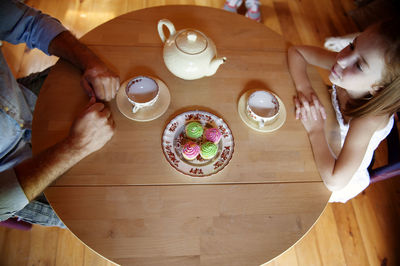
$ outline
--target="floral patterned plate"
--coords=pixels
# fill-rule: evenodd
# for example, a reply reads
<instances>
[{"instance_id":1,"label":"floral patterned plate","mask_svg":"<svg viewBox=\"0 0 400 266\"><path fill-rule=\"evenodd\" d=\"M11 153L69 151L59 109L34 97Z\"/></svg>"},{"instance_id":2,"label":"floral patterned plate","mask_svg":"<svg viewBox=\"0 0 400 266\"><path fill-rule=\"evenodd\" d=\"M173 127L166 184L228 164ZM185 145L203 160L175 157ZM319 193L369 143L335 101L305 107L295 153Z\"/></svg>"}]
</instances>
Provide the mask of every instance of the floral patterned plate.
<instances>
[{"instance_id":1,"label":"floral patterned plate","mask_svg":"<svg viewBox=\"0 0 400 266\"><path fill-rule=\"evenodd\" d=\"M167 160L175 169L184 174L196 177L202 177L211 175L216 173L223 169L229 162L232 157L234 149L234 142L232 133L227 124L220 118L213 114L203 111L189 111L181 114L172 119L165 128L162 139L162 149ZM195 160L187 160L183 157L181 152L183 146L187 140L185 132L185 126L189 123L195 121L201 123L204 129L215 127L219 129L222 135L222 137L218 145L218 151L216 156L208 160L203 159L200 155ZM199 138L198 143L201 143L205 139Z\"/></svg>"}]
</instances>

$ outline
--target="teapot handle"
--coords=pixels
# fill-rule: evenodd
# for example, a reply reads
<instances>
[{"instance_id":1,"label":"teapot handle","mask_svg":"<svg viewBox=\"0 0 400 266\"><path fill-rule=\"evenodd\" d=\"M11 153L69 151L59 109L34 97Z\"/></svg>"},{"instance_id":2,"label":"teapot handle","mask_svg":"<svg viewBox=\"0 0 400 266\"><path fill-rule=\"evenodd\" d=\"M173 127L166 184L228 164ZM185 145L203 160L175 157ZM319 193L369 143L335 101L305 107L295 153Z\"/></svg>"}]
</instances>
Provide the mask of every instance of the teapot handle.
<instances>
[{"instance_id":1,"label":"teapot handle","mask_svg":"<svg viewBox=\"0 0 400 266\"><path fill-rule=\"evenodd\" d=\"M158 23L158 32L161 39L164 44L166 40L165 34L164 36L163 26L165 25L168 29L170 33L170 36L174 35L176 32L175 28L171 21L170 21L167 19L161 19Z\"/></svg>"}]
</instances>

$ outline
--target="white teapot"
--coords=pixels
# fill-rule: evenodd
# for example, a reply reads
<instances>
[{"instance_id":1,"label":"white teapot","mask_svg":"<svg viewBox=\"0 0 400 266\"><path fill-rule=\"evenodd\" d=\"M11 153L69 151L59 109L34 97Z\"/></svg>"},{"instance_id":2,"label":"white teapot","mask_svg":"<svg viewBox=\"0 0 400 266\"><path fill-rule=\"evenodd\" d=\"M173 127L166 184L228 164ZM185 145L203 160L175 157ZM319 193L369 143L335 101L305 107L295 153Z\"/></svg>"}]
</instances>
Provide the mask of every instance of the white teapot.
<instances>
[{"instance_id":1,"label":"white teapot","mask_svg":"<svg viewBox=\"0 0 400 266\"><path fill-rule=\"evenodd\" d=\"M205 76L210 76L216 73L218 67L226 61L226 57L216 58L216 47L212 40L208 38L200 31L192 29L186 29L176 32L175 28L171 21L163 19L158 22L158 32L161 39L164 44L163 55L165 64L171 73L172 73L176 76L186 80L192 80L201 78ZM164 24L168 28L170 35L167 40L164 34L163 28Z\"/></svg>"}]
</instances>

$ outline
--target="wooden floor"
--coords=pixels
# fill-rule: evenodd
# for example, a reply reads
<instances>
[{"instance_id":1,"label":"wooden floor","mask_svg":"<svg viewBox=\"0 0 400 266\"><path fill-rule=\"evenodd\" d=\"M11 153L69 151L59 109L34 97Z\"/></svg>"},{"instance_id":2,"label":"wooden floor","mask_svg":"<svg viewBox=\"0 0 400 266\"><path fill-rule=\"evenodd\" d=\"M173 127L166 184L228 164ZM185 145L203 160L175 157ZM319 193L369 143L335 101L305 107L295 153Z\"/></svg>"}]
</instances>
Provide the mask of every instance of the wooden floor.
<instances>
[{"instance_id":1,"label":"wooden floor","mask_svg":"<svg viewBox=\"0 0 400 266\"><path fill-rule=\"evenodd\" d=\"M272 265L400 265L400 178L395 178L372 185L362 194L345 204L329 204L313 228L297 243L285 253L267 264ZM355 8L352 0L261 0L263 23L283 36L289 44L309 44L321 46L326 37L334 35L342 35L358 30L350 18L346 16L346 12ZM0 265L113 265L79 241L72 233L67 230L35 226L28 232L0 227ZM172 4L187 4L211 6L217 8L223 7L224 0L79 0L28 0L26 3L56 17L79 38L84 34L98 25L123 13L152 6ZM20 77L53 65L57 58L49 58L37 51L27 51L24 45L13 46L6 43L3 50L15 76ZM382 144L377 153L376 165L383 165L386 160L386 150ZM327 73L321 72L325 81Z\"/></svg>"}]
</instances>

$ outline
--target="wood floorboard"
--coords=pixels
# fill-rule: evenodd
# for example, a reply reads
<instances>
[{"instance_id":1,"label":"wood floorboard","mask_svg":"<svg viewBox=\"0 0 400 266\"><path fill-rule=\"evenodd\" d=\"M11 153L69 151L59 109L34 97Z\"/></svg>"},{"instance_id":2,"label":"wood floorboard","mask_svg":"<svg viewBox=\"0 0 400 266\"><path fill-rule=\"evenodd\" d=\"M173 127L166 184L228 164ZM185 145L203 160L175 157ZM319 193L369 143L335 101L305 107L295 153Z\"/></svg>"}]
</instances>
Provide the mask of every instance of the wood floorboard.
<instances>
[{"instance_id":1,"label":"wood floorboard","mask_svg":"<svg viewBox=\"0 0 400 266\"><path fill-rule=\"evenodd\" d=\"M300 45L301 43L300 37L294 22L293 17L290 11L289 6L287 2L274 2L274 9L275 9L278 16L279 22L281 26L282 32L283 37L287 40L293 45Z\"/></svg>"},{"instance_id":2,"label":"wood floorboard","mask_svg":"<svg viewBox=\"0 0 400 266\"><path fill-rule=\"evenodd\" d=\"M399 177L372 185L362 194L345 204L329 204L314 227L297 243L282 255L266 264L270 266L285 265L380 265L384 263L391 266L400 265L400 227L400 182ZM354 0L261 0L263 24L282 35L289 44L305 44L322 46L325 37L355 32L357 28L347 13L355 8ZM94 252L67 230L34 226L31 231L22 231L0 227L0 265L97 265L115 265ZM56 17L78 37L80 37L98 25L121 14L138 9L161 5L176 4L187 4L208 6L219 8L223 6L224 0L95 0L27 0L26 3ZM14 75L20 77L46 68L54 64L57 59L53 57L48 57L39 51L26 49L24 45L15 46L6 43L2 48ZM160 258L160 265L212 265L212 258L186 257L188 258ZM376 153L376 166L383 165L387 162L385 147L383 143ZM121 260L121 265L147 265L145 258Z\"/></svg>"},{"instance_id":3,"label":"wood floorboard","mask_svg":"<svg viewBox=\"0 0 400 266\"><path fill-rule=\"evenodd\" d=\"M322 261L321 254L319 250L317 236L315 227L313 227L294 247L298 264L299 265L322 265ZM279 257L276 259L279 260Z\"/></svg>"},{"instance_id":4,"label":"wood floorboard","mask_svg":"<svg viewBox=\"0 0 400 266\"><path fill-rule=\"evenodd\" d=\"M266 265L271 266L285 266L289 265L292 266L296 266L300 265L298 262L296 254L296 251L294 247L292 247L282 254L277 258L273 260Z\"/></svg>"},{"instance_id":5,"label":"wood floorboard","mask_svg":"<svg viewBox=\"0 0 400 266\"><path fill-rule=\"evenodd\" d=\"M29 246L29 250L28 263L32 265L55 265L57 261L56 260L58 248L57 247L57 243L59 240L59 235L62 231L57 228L48 228L44 231L42 227L34 226L30 233L31 233Z\"/></svg>"},{"instance_id":6,"label":"wood floorboard","mask_svg":"<svg viewBox=\"0 0 400 266\"><path fill-rule=\"evenodd\" d=\"M332 204L328 204L318 221L314 226L321 259L323 265L345 265L345 257L341 245L337 227L335 218L332 209Z\"/></svg>"},{"instance_id":7,"label":"wood floorboard","mask_svg":"<svg viewBox=\"0 0 400 266\"><path fill-rule=\"evenodd\" d=\"M340 240L340 244L342 248L344 254L345 260L347 265L368 265L368 261L366 252L359 228L357 222L354 210L352 204L346 204L336 203L331 205L335 221L337 226L337 232Z\"/></svg>"}]
</instances>

